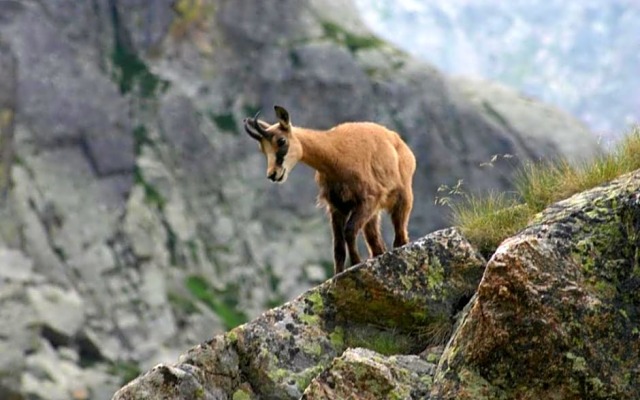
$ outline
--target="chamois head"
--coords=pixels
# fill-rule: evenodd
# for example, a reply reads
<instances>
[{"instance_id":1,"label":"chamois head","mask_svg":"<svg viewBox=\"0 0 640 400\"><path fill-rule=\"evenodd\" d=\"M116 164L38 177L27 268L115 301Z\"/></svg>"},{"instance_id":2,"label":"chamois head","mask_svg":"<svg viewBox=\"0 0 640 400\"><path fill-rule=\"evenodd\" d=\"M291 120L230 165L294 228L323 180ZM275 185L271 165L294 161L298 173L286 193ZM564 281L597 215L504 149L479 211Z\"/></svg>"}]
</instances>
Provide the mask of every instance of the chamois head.
<instances>
[{"instance_id":1,"label":"chamois head","mask_svg":"<svg viewBox=\"0 0 640 400\"><path fill-rule=\"evenodd\" d=\"M267 178L274 182L281 183L285 182L290 172L302 156L302 147L300 143L292 134L292 128L288 111L282 107L277 105L274 106L275 112L278 122L272 125L258 119L259 112L252 118L246 118L244 121L244 127L246 131L251 137L259 142L260 148L267 158Z\"/></svg>"}]
</instances>

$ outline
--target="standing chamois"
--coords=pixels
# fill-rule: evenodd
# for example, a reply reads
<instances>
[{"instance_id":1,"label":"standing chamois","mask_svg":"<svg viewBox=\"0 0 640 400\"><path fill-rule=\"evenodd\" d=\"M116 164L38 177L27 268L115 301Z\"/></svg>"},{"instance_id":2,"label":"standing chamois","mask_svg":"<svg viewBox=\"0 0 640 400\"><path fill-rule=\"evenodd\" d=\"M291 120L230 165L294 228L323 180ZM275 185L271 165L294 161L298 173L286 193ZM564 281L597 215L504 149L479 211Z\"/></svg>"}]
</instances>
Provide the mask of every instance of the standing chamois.
<instances>
[{"instance_id":1,"label":"standing chamois","mask_svg":"<svg viewBox=\"0 0 640 400\"><path fill-rule=\"evenodd\" d=\"M257 119L258 115L244 120L244 128L251 137L259 142L260 148L267 158L267 178L274 182L283 183L297 162L301 161L316 170L315 178L320 190L318 201L328 209L333 232L334 258L335 275L343 271L346 257L345 244L348 249L351 266L361 262L356 243L357 234L363 229L370 256L374 257L383 253L386 248L380 232L380 211L384 209L390 213L395 232L394 247L402 246L409 241L407 227L413 203L412 181L416 166L415 156L398 134L377 124L368 122L344 123L325 131L319 131L292 126L288 111L279 106L275 106L275 112L278 122L272 125Z\"/></svg>"}]
</instances>

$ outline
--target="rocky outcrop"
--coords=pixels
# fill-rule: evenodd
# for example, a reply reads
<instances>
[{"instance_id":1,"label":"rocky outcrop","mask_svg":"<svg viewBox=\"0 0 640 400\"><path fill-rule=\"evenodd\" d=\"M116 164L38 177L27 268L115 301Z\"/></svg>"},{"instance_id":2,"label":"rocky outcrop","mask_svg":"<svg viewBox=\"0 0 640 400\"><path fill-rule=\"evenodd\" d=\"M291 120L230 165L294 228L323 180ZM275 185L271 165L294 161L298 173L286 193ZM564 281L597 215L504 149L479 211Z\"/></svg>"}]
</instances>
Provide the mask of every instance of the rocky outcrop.
<instances>
[{"instance_id":1,"label":"rocky outcrop","mask_svg":"<svg viewBox=\"0 0 640 400\"><path fill-rule=\"evenodd\" d=\"M253 321L192 349L174 365L159 365L118 392L114 398L121 400L168 396L172 398L209 398L222 399L240 396L281 399L298 399L312 380L349 347L366 347L388 354L409 354L422 351L425 342L444 340L449 332L456 314L471 296L481 276L484 261L454 229L434 233L411 244L353 268L282 306L269 311ZM363 363L374 371L388 361L375 361L376 352L355 351L334 362L339 367L354 363ZM405 370L411 365L431 371L436 369L417 357L408 356L394 359L386 368ZM307 395L314 399L327 383L319 382ZM413 378L403 383L407 386Z\"/></svg>"},{"instance_id":2,"label":"rocky outcrop","mask_svg":"<svg viewBox=\"0 0 640 400\"><path fill-rule=\"evenodd\" d=\"M302 398L307 400L316 399L399 399L424 398L428 396L431 380L435 365L428 362L415 355L403 355L386 357L367 349L356 348L346 350L341 357L335 359L330 366L313 380L306 390Z\"/></svg>"},{"instance_id":3,"label":"rocky outcrop","mask_svg":"<svg viewBox=\"0 0 640 400\"><path fill-rule=\"evenodd\" d=\"M433 397L445 399L539 398L590 399L634 399L640 397L640 383L638 379L639 352L638 341L640 318L638 313L640 280L640 170L606 185L575 196L552 206L537 216L535 221L520 234L505 241L488 263L475 300L452 339L439 364Z\"/></svg>"},{"instance_id":4,"label":"rocky outcrop","mask_svg":"<svg viewBox=\"0 0 640 400\"><path fill-rule=\"evenodd\" d=\"M34 271L33 262L16 251L0 249L0 317L2 321L0 325L0 372L0 399L71 399L108 398L122 381L109 363L96 359L95 349L82 328L87 321L81 298L76 290L48 283L46 277ZM92 365L80 364L80 359L94 360Z\"/></svg>"},{"instance_id":5,"label":"rocky outcrop","mask_svg":"<svg viewBox=\"0 0 640 400\"><path fill-rule=\"evenodd\" d=\"M30 261L31 297L12 304L10 312L21 313L21 302L44 301L53 293L74 310L73 319L54 322L48 312L61 309L47 304L37 312L36 345L27 349L14 342L16 335L0 336L0 346L21 350L19 354L64 359L72 348L76 355L67 359L79 369L104 368L117 384L163 360L175 358L185 348L242 323L324 281L331 271L330 231L322 211L315 208L316 191L310 170L299 167L285 186L269 186L264 178L264 160L240 128L242 118L280 102L291 110L294 123L322 128L347 120L376 120L400 132L418 156L419 167L415 182L416 202L411 230L414 239L444 224L444 213L432 203L438 185L464 179L471 188L504 188L512 169L499 166L488 171L477 166L497 154L517 154L520 161L567 152L552 145L540 149L525 143L527 128L512 122L520 116L495 107L500 119L480 109L443 75L372 36L359 20L351 1L289 0L152 1L98 0L90 2L5 0L0 8L0 186L0 246ZM587 144L581 153L597 152L597 144L582 127L564 129L563 136ZM535 125L551 137L559 132L541 128L550 117L532 107ZM21 377L31 372L21 363L4 374ZM12 392L31 393L22 378L10 385ZM64 385L50 398L69 398L69 387ZM102 393L101 384L87 384L89 393ZM35 374L41 382L48 379L46 374Z\"/></svg>"},{"instance_id":6,"label":"rocky outcrop","mask_svg":"<svg viewBox=\"0 0 640 400\"><path fill-rule=\"evenodd\" d=\"M161 364L115 393L114 400L128 400L152 397L227 399L251 399L255 398L356 399L400 398L405 399L491 399L498 398L629 399L638 398L638 305L637 290L640 283L640 171L558 203L539 214L528 228L504 242L487 264L455 230L444 230L349 270L291 302L270 311L251 322L190 350L174 365ZM444 348L432 345L448 342Z\"/></svg>"}]
</instances>

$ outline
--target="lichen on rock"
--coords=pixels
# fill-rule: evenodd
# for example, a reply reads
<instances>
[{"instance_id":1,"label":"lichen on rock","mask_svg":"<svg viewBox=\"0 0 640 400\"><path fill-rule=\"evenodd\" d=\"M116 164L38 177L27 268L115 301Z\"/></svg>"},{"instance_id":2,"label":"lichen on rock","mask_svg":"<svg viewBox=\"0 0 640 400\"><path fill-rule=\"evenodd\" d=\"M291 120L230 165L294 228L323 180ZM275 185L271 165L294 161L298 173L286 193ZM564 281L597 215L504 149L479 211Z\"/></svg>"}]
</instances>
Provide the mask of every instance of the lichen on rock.
<instances>
[{"instance_id":1,"label":"lichen on rock","mask_svg":"<svg viewBox=\"0 0 640 400\"><path fill-rule=\"evenodd\" d=\"M352 268L280 307L268 311L253 321L238 327L206 344L194 348L175 365L158 367L125 387L113 399L139 399L138 393L165 395L166 391L159 382L165 382L168 376L178 381L172 388L182 388L181 379L196 379L207 394L222 390L229 395L244 396L237 390L243 382L260 398L298 399L310 382L347 349L357 343L358 347L387 348L390 340L405 340L406 346L395 351L418 354L431 342L429 326L440 318L450 322L474 292L484 267L484 261L460 235L454 228L435 232L415 242ZM216 380L217 376L236 377L222 384ZM187 392L179 393L172 389L171 394L177 398L187 398ZM232 354L223 366L221 354ZM401 387L392 386L391 390L404 393ZM202 362L205 355L211 361ZM223 367L234 372L222 372ZM188 371L186 375L175 371Z\"/></svg>"},{"instance_id":2,"label":"lichen on rock","mask_svg":"<svg viewBox=\"0 0 640 400\"><path fill-rule=\"evenodd\" d=\"M609 183L555 204L538 215L533 223L521 233L505 241L489 261L476 298L440 361L433 392L435 398L465 399L494 398L632 399L640 396L638 374L640 347L638 343L640 268L640 170Z\"/></svg>"},{"instance_id":3,"label":"lichen on rock","mask_svg":"<svg viewBox=\"0 0 640 400\"><path fill-rule=\"evenodd\" d=\"M431 382L429 377L435 369L435 365L429 363L414 355L402 355L386 357L367 349L356 348L345 351L341 357L335 359L329 368L313 380L302 396L303 400L322 399L347 399L362 400L393 399L422 399L428 395Z\"/></svg>"}]
</instances>

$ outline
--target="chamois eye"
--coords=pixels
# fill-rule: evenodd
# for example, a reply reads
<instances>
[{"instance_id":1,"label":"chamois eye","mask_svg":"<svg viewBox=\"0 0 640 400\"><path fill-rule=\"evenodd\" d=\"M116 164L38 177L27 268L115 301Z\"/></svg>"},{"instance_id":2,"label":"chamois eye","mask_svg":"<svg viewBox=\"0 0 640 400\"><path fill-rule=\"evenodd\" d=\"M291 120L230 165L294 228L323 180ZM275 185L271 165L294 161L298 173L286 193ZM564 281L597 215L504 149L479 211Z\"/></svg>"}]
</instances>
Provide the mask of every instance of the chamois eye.
<instances>
[{"instance_id":1,"label":"chamois eye","mask_svg":"<svg viewBox=\"0 0 640 400\"><path fill-rule=\"evenodd\" d=\"M285 145L286 145L287 142L285 138L283 137L281 137L277 139L277 142L276 142L279 147L281 147Z\"/></svg>"}]
</instances>

